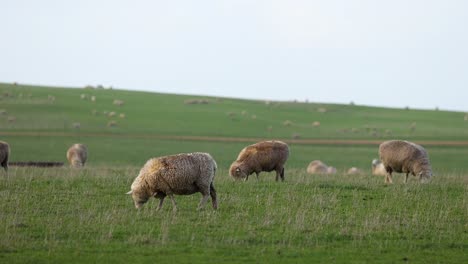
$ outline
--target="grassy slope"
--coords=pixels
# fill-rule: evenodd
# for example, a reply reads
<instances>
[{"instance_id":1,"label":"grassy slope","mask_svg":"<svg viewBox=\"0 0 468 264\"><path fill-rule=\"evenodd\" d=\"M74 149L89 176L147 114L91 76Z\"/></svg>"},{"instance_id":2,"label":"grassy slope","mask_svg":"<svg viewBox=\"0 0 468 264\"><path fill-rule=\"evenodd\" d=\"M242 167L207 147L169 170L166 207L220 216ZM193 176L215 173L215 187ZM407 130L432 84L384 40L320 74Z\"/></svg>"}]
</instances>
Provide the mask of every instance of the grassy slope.
<instances>
[{"instance_id":1,"label":"grassy slope","mask_svg":"<svg viewBox=\"0 0 468 264\"><path fill-rule=\"evenodd\" d=\"M467 238L467 195L468 149L464 147L427 147L437 176L430 185L421 186L413 182L404 187L399 176L394 186L385 186L382 179L366 175L351 177L340 174L333 177L304 175L305 168L312 159L321 159L343 171L353 165L368 170L371 159L377 156L377 146L322 146L291 144L291 157L287 164L286 183L274 184L272 174L262 174L260 182L250 181L246 183L232 182L227 173L228 166L246 143L167 140L139 137L143 135L184 135L269 138L290 138L296 132L303 138L332 139L376 139L401 138L415 140L468 140L468 122L463 121L464 113L450 112L388 109L354 106L290 103L270 103L241 100L209 98L210 105L186 105L183 101L195 97L109 90L59 89L0 84L0 95L9 92L13 96L0 99L0 107L9 113L0 117L0 131L14 132L33 131L74 133L69 137L45 136L37 137L5 136L0 139L9 142L12 147L12 160L50 160L65 161L66 148L74 142L85 142L90 148L89 170L76 171L67 169L12 169L10 179L0 181L0 262L73 262L165 260L190 263L197 262L241 261L304 262L398 262L406 259L412 262L466 262ZM200 196L176 197L180 208L178 214L172 214L170 202L166 202L163 212L154 212L156 201L151 201L141 212L135 211L128 196L124 195L138 170L149 157L190 151L206 151L212 153L220 167L216 180L221 208L217 213L209 208L201 213L194 210ZM114 111L127 114L125 119L115 118L119 125L115 128L107 128L108 117L103 116L102 111ZM81 100L79 94L95 95L98 101ZM118 136L95 137L87 133L103 132ZM111 104L114 99L124 100L126 105L119 107ZM16 116L16 123L7 123L7 115ZM74 121L82 123L79 130L71 128ZM412 134L409 127L414 121L418 125ZM286 119L294 123L289 127L281 125ZM47 95L55 95L55 102L48 101ZM322 122L319 128L311 126L314 121ZM318 113L317 108L327 108L327 113ZM359 132L341 132L355 127ZM99 111L99 116L92 115L92 109ZM375 127L378 136L370 135ZM384 135L387 128L393 135Z\"/></svg>"}]
</instances>

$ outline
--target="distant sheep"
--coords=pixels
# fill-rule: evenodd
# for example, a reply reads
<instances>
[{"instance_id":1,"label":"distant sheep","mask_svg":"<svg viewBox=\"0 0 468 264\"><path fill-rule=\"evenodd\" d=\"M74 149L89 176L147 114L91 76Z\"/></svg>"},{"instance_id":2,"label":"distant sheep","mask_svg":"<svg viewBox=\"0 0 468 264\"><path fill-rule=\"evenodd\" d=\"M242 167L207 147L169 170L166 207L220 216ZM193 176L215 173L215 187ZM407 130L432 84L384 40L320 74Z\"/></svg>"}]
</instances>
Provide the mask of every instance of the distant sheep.
<instances>
[{"instance_id":1,"label":"distant sheep","mask_svg":"<svg viewBox=\"0 0 468 264\"><path fill-rule=\"evenodd\" d=\"M315 160L311 162L310 162L306 170L308 174L335 174L336 172L336 168L329 166L326 165L326 164L319 160Z\"/></svg>"},{"instance_id":2,"label":"distant sheep","mask_svg":"<svg viewBox=\"0 0 468 264\"><path fill-rule=\"evenodd\" d=\"M10 148L8 143L3 141L0 141L0 164L4 169L7 174L8 172L8 162L10 154Z\"/></svg>"},{"instance_id":3,"label":"distant sheep","mask_svg":"<svg viewBox=\"0 0 468 264\"><path fill-rule=\"evenodd\" d=\"M372 175L382 176L386 176L387 171L386 173L385 167L381 161L377 159L373 159L375 160L372 160L372 168L371 166L372 171Z\"/></svg>"},{"instance_id":4,"label":"distant sheep","mask_svg":"<svg viewBox=\"0 0 468 264\"><path fill-rule=\"evenodd\" d=\"M96 102L96 96L92 95L94 96L91 96L91 100L92 102Z\"/></svg>"},{"instance_id":5,"label":"distant sheep","mask_svg":"<svg viewBox=\"0 0 468 264\"><path fill-rule=\"evenodd\" d=\"M315 127L320 127L321 123L318 121L316 121L311 124Z\"/></svg>"},{"instance_id":6,"label":"distant sheep","mask_svg":"<svg viewBox=\"0 0 468 264\"><path fill-rule=\"evenodd\" d=\"M114 105L120 106L124 105L124 101L122 100L115 99L113 102Z\"/></svg>"},{"instance_id":7,"label":"distant sheep","mask_svg":"<svg viewBox=\"0 0 468 264\"><path fill-rule=\"evenodd\" d=\"M199 204L198 209L202 209L205 205L210 195L211 196L213 209L217 209L217 195L214 186L214 179L217 168L217 164L210 154L206 153L186 153L161 157L148 160L141 170L131 186L131 190L126 194L131 194L136 208L141 208L151 196L159 199L158 211L160 210L166 196L169 196L173 204L173 210L177 209L174 195L188 195L200 192L203 196Z\"/></svg>"},{"instance_id":8,"label":"distant sheep","mask_svg":"<svg viewBox=\"0 0 468 264\"><path fill-rule=\"evenodd\" d=\"M327 111L327 109L322 107L320 108L318 108L317 111L321 113L326 113Z\"/></svg>"},{"instance_id":9,"label":"distant sheep","mask_svg":"<svg viewBox=\"0 0 468 264\"><path fill-rule=\"evenodd\" d=\"M283 122L283 125L286 126L291 126L292 124L293 123L289 120L287 120Z\"/></svg>"},{"instance_id":10,"label":"distant sheep","mask_svg":"<svg viewBox=\"0 0 468 264\"><path fill-rule=\"evenodd\" d=\"M0 109L0 115L6 115L7 113L8 112L4 109Z\"/></svg>"},{"instance_id":11,"label":"distant sheep","mask_svg":"<svg viewBox=\"0 0 468 264\"><path fill-rule=\"evenodd\" d=\"M236 179L241 179L248 180L249 175L255 172L257 179L260 172L264 171L267 172L276 171L276 182L280 177L283 182L284 180L284 166L289 156L289 148L287 144L281 141L263 141L246 147L242 149L237 158L231 165L229 170L230 176Z\"/></svg>"},{"instance_id":12,"label":"distant sheep","mask_svg":"<svg viewBox=\"0 0 468 264\"><path fill-rule=\"evenodd\" d=\"M109 127L116 127L117 126L117 122L113 120L112 120L108 122L107 125Z\"/></svg>"},{"instance_id":13,"label":"distant sheep","mask_svg":"<svg viewBox=\"0 0 468 264\"><path fill-rule=\"evenodd\" d=\"M127 116L123 113L122 113L120 114L119 115L120 118L124 118Z\"/></svg>"},{"instance_id":14,"label":"distant sheep","mask_svg":"<svg viewBox=\"0 0 468 264\"><path fill-rule=\"evenodd\" d=\"M392 183L392 172L403 173L407 173L404 182L406 183L408 179L408 175L411 173L412 175L417 176L422 183L427 182L432 176L432 171L428 155L425 149L421 146L411 142L398 140L390 140L382 143L379 148L380 159L384 165L387 173L385 179L385 183Z\"/></svg>"},{"instance_id":15,"label":"distant sheep","mask_svg":"<svg viewBox=\"0 0 468 264\"><path fill-rule=\"evenodd\" d=\"M74 122L73 124L72 122L72 127L76 129L80 129L81 128L81 124L78 122Z\"/></svg>"},{"instance_id":16,"label":"distant sheep","mask_svg":"<svg viewBox=\"0 0 468 264\"><path fill-rule=\"evenodd\" d=\"M16 117L12 116L9 116L7 119L8 122L10 123L14 123L16 121Z\"/></svg>"},{"instance_id":17,"label":"distant sheep","mask_svg":"<svg viewBox=\"0 0 468 264\"><path fill-rule=\"evenodd\" d=\"M109 112L108 115L108 117L114 117L116 114L116 112Z\"/></svg>"},{"instance_id":18,"label":"distant sheep","mask_svg":"<svg viewBox=\"0 0 468 264\"><path fill-rule=\"evenodd\" d=\"M54 102L56 98L56 97L52 95L48 95L48 99L50 102Z\"/></svg>"},{"instance_id":19,"label":"distant sheep","mask_svg":"<svg viewBox=\"0 0 468 264\"><path fill-rule=\"evenodd\" d=\"M87 97L87 95L85 94L81 94L80 97L82 100L86 99Z\"/></svg>"},{"instance_id":20,"label":"distant sheep","mask_svg":"<svg viewBox=\"0 0 468 264\"><path fill-rule=\"evenodd\" d=\"M362 170L356 167L351 167L349 170L348 168L347 175L359 175L363 174Z\"/></svg>"},{"instance_id":21,"label":"distant sheep","mask_svg":"<svg viewBox=\"0 0 468 264\"><path fill-rule=\"evenodd\" d=\"M72 167L79 168L84 166L87 160L88 152L87 147L83 144L73 144L67 151L67 159Z\"/></svg>"}]
</instances>

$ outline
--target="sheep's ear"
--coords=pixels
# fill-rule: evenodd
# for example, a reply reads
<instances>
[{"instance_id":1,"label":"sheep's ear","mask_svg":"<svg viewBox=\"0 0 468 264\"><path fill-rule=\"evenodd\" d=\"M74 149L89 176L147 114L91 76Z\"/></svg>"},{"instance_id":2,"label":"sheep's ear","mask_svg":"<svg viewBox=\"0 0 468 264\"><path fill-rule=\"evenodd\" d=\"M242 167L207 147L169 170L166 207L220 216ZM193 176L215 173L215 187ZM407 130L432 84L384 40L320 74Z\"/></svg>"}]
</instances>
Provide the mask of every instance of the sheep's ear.
<instances>
[{"instance_id":1,"label":"sheep's ear","mask_svg":"<svg viewBox=\"0 0 468 264\"><path fill-rule=\"evenodd\" d=\"M132 190L126 193L127 194L132 194L134 192Z\"/></svg>"}]
</instances>

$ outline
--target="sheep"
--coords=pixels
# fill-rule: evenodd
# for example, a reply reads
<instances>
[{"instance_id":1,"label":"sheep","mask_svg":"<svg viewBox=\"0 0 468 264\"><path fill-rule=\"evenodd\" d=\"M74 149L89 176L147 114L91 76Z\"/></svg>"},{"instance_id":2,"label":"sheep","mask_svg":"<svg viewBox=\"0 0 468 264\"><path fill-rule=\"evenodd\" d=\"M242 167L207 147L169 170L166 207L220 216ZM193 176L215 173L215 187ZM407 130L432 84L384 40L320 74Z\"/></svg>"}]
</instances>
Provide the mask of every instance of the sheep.
<instances>
[{"instance_id":1,"label":"sheep","mask_svg":"<svg viewBox=\"0 0 468 264\"><path fill-rule=\"evenodd\" d=\"M382 143L379 147L379 153L380 159L384 165L387 173L385 179L385 183L393 183L392 178L392 172L403 173L407 173L404 182L407 183L409 172L415 176L419 177L420 182L423 183L428 182L432 176L432 169L430 163L428 154L425 149L421 146L411 142L398 140L390 140Z\"/></svg>"},{"instance_id":2,"label":"sheep","mask_svg":"<svg viewBox=\"0 0 468 264\"><path fill-rule=\"evenodd\" d=\"M362 174L362 172L359 168L355 167L351 167L349 170L348 168L347 175L358 175Z\"/></svg>"},{"instance_id":3,"label":"sheep","mask_svg":"<svg viewBox=\"0 0 468 264\"><path fill-rule=\"evenodd\" d=\"M169 196L172 202L174 211L178 210L173 195L188 195L200 192L202 197L197 209L203 209L210 195L212 199L212 205L215 210L218 208L216 191L214 187L214 179L217 168L217 164L210 154L198 152L196 153L184 153L156 158L153 158L147 161L131 185L131 190L126 194L131 194L136 208L139 209L147 202L150 197L154 197L159 199L159 204L157 210L161 209L165 197Z\"/></svg>"},{"instance_id":4,"label":"sheep","mask_svg":"<svg viewBox=\"0 0 468 264\"><path fill-rule=\"evenodd\" d=\"M113 120L112 120L108 122L107 125L109 127L117 127L117 122Z\"/></svg>"},{"instance_id":5,"label":"sheep","mask_svg":"<svg viewBox=\"0 0 468 264\"><path fill-rule=\"evenodd\" d=\"M7 119L8 122L10 123L14 123L16 121L16 117L12 116L9 116Z\"/></svg>"},{"instance_id":6,"label":"sheep","mask_svg":"<svg viewBox=\"0 0 468 264\"><path fill-rule=\"evenodd\" d=\"M87 148L84 144L80 144L79 143L72 145L67 151L67 159L69 162L71 167L79 168L84 166L87 160L87 156L88 152Z\"/></svg>"},{"instance_id":7,"label":"sheep","mask_svg":"<svg viewBox=\"0 0 468 264\"><path fill-rule=\"evenodd\" d=\"M293 123L289 120L287 120L283 122L283 125L286 126L291 126L292 124Z\"/></svg>"},{"instance_id":8,"label":"sheep","mask_svg":"<svg viewBox=\"0 0 468 264\"><path fill-rule=\"evenodd\" d=\"M115 99L113 102L114 105L121 106L124 104L124 101L122 100Z\"/></svg>"},{"instance_id":9,"label":"sheep","mask_svg":"<svg viewBox=\"0 0 468 264\"><path fill-rule=\"evenodd\" d=\"M7 113L8 112L4 109L0 109L0 115L6 115Z\"/></svg>"},{"instance_id":10,"label":"sheep","mask_svg":"<svg viewBox=\"0 0 468 264\"><path fill-rule=\"evenodd\" d=\"M8 143L3 141L0 141L0 163L1 165L4 169L8 176L8 161L10 154L10 148Z\"/></svg>"},{"instance_id":11,"label":"sheep","mask_svg":"<svg viewBox=\"0 0 468 264\"><path fill-rule=\"evenodd\" d=\"M123 113L120 113L119 116L120 118L124 118L127 116Z\"/></svg>"},{"instance_id":12,"label":"sheep","mask_svg":"<svg viewBox=\"0 0 468 264\"><path fill-rule=\"evenodd\" d=\"M249 175L255 172L258 181L258 174L263 171L267 172L276 171L276 182L280 177L283 182L284 180L284 166L289 156L289 148L287 144L281 141L263 141L246 147L242 149L237 158L231 165L229 170L230 176L236 179L243 179L247 182Z\"/></svg>"},{"instance_id":13,"label":"sheep","mask_svg":"<svg viewBox=\"0 0 468 264\"><path fill-rule=\"evenodd\" d=\"M335 174L337 169L331 166L327 166L326 164L319 160L315 160L311 162L310 162L306 170L308 174Z\"/></svg>"},{"instance_id":14,"label":"sheep","mask_svg":"<svg viewBox=\"0 0 468 264\"><path fill-rule=\"evenodd\" d=\"M81 125L79 122L74 122L73 124L72 122L72 127L75 129L80 129Z\"/></svg>"},{"instance_id":15,"label":"sheep","mask_svg":"<svg viewBox=\"0 0 468 264\"><path fill-rule=\"evenodd\" d=\"M320 127L321 123L319 121L315 121L311 124L315 127Z\"/></svg>"},{"instance_id":16,"label":"sheep","mask_svg":"<svg viewBox=\"0 0 468 264\"><path fill-rule=\"evenodd\" d=\"M330 174L336 174L337 170L335 167L330 166L327 168L327 172L325 173Z\"/></svg>"},{"instance_id":17,"label":"sheep","mask_svg":"<svg viewBox=\"0 0 468 264\"><path fill-rule=\"evenodd\" d=\"M386 176L386 172L385 167L381 161L377 159L373 159L372 162L372 175L382 176Z\"/></svg>"},{"instance_id":18,"label":"sheep","mask_svg":"<svg viewBox=\"0 0 468 264\"><path fill-rule=\"evenodd\" d=\"M91 96L91 100L92 102L96 102L96 96L92 95L94 96Z\"/></svg>"}]
</instances>

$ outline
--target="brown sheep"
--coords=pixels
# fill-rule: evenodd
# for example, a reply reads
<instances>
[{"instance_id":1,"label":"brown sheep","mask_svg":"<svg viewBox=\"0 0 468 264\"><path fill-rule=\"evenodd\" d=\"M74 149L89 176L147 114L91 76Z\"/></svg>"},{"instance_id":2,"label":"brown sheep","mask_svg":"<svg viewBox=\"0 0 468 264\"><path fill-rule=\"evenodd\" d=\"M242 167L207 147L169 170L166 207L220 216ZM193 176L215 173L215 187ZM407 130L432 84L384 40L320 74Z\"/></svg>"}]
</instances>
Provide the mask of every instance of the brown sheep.
<instances>
[{"instance_id":1,"label":"brown sheep","mask_svg":"<svg viewBox=\"0 0 468 264\"><path fill-rule=\"evenodd\" d=\"M264 171L267 172L276 171L276 182L280 177L283 182L284 180L284 166L289 156L289 148L286 143L279 141L264 141L245 147L239 154L236 161L234 161L230 167L230 176L236 179L241 179L248 180L249 175L255 172L257 179L260 172Z\"/></svg>"},{"instance_id":2,"label":"brown sheep","mask_svg":"<svg viewBox=\"0 0 468 264\"><path fill-rule=\"evenodd\" d=\"M8 162L10 154L10 148L8 143L3 141L0 141L0 163L1 165L4 169L7 174L8 174Z\"/></svg>"},{"instance_id":3,"label":"brown sheep","mask_svg":"<svg viewBox=\"0 0 468 264\"><path fill-rule=\"evenodd\" d=\"M160 210L166 196L169 196L173 204L173 211L177 210L174 194L181 195L188 195L200 192L203 196L199 204L198 209L202 209L211 195L213 208L217 210L217 198L216 191L214 187L214 179L217 168L217 164L210 154L206 153L183 153L180 154L155 158L148 160L141 170L131 186L131 190L126 194L131 194L136 208L141 208L148 200L151 197L159 198L158 210Z\"/></svg>"},{"instance_id":4,"label":"brown sheep","mask_svg":"<svg viewBox=\"0 0 468 264\"><path fill-rule=\"evenodd\" d=\"M73 144L67 151L67 158L71 166L77 168L82 167L85 165L87 158L87 148L85 145L81 144Z\"/></svg>"},{"instance_id":5,"label":"brown sheep","mask_svg":"<svg viewBox=\"0 0 468 264\"><path fill-rule=\"evenodd\" d=\"M392 183L392 172L403 173L407 173L404 182L406 183L408 179L408 175L410 174L419 177L421 183L427 182L432 176L432 171L428 155L425 149L421 146L411 142L398 140L390 140L382 143L379 148L380 159L383 163L387 172L385 180L386 183Z\"/></svg>"}]
</instances>

